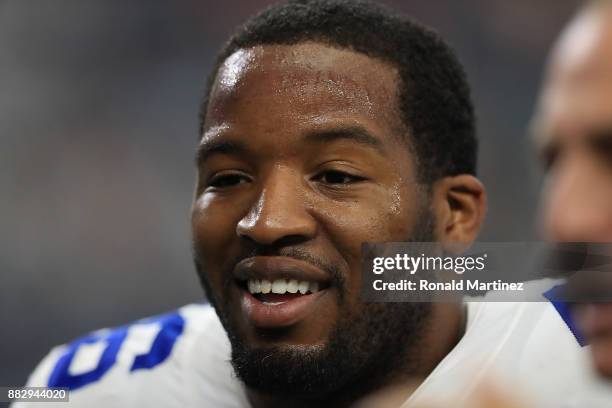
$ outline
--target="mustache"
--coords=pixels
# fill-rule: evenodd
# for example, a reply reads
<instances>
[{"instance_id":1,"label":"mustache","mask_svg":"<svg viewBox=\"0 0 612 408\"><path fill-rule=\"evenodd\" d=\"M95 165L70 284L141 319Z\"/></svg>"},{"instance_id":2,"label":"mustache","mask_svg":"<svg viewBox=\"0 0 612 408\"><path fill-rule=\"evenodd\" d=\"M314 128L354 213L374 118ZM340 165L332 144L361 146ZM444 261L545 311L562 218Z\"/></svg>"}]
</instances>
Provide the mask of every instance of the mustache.
<instances>
[{"instance_id":1,"label":"mustache","mask_svg":"<svg viewBox=\"0 0 612 408\"><path fill-rule=\"evenodd\" d=\"M232 272L238 263L246 259L259 256L279 256L291 258L308 263L324 271L330 276L331 284L340 289L344 288L345 279L345 275L337 264L324 257L314 255L306 249L298 247L283 247L279 248L269 247L254 247L242 253L231 261L229 268L232 268L223 275L226 276L227 284L231 284L232 278Z\"/></svg>"}]
</instances>

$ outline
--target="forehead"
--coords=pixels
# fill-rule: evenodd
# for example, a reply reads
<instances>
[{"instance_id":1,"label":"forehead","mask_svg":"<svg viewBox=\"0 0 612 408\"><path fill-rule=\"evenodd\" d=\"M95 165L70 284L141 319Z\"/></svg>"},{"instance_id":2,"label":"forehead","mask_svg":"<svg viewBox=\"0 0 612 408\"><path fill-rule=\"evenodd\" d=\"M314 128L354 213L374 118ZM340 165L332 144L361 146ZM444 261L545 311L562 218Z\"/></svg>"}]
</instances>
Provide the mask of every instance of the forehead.
<instances>
[{"instance_id":1,"label":"forehead","mask_svg":"<svg viewBox=\"0 0 612 408\"><path fill-rule=\"evenodd\" d=\"M612 123L612 15L611 8L589 10L580 15L563 34L552 55L544 90L541 96L536 123L538 134L545 142L552 138L575 138L587 135L604 127L609 128Z\"/></svg>"},{"instance_id":2,"label":"forehead","mask_svg":"<svg viewBox=\"0 0 612 408\"><path fill-rule=\"evenodd\" d=\"M219 70L211 93L205 126L210 127L220 116L229 114L239 106L245 109L245 102L258 100L261 104L248 106L250 112L265 111L269 115L290 115L301 120L312 120L330 114L351 115L397 127L402 124L397 107L398 80L397 70L389 64L361 53L329 46L318 43L307 42L294 45L266 45L237 50L225 60ZM241 119L246 114L242 108Z\"/></svg>"}]
</instances>

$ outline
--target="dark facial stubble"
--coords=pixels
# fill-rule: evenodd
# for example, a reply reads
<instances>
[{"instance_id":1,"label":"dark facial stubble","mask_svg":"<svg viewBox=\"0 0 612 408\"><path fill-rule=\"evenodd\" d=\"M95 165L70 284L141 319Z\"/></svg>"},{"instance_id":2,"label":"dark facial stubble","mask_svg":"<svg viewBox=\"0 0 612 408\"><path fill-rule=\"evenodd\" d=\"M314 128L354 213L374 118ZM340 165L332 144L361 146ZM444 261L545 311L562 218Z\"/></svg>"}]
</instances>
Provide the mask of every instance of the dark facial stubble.
<instances>
[{"instance_id":1,"label":"dark facial stubble","mask_svg":"<svg viewBox=\"0 0 612 408\"><path fill-rule=\"evenodd\" d=\"M331 331L328 341L322 345L291 345L259 347L254 348L244 342L231 317L225 314L226 307L220 307L201 264L196 259L196 269L208 298L215 308L228 335L232 350L231 362L238 377L250 388L271 395L284 396L309 402L323 401L340 404L353 401L390 382L398 374L409 374L415 369L422 330L431 314L431 303L361 303L357 310L350 310L342 296L338 296L339 310L339 320ZM427 200L412 234L405 241L432 242L435 222ZM345 293L343 277L332 269L333 280L341 295ZM269 338L282 338L284 328L258 333ZM288 251L297 258L308 260L306 255L301 256L299 250Z\"/></svg>"}]
</instances>

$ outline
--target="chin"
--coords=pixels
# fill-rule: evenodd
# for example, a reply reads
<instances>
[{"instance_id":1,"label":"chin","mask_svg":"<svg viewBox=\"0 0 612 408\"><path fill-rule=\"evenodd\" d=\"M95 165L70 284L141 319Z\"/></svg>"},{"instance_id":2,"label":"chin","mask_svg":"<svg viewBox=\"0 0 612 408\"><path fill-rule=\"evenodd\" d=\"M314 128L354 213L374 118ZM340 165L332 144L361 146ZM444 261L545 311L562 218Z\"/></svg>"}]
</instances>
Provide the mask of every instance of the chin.
<instances>
[{"instance_id":1,"label":"chin","mask_svg":"<svg viewBox=\"0 0 612 408\"><path fill-rule=\"evenodd\" d=\"M602 344L598 341L592 341L592 347L593 363L599 375L612 380L612 346L608 340L606 344Z\"/></svg>"},{"instance_id":2,"label":"chin","mask_svg":"<svg viewBox=\"0 0 612 408\"><path fill-rule=\"evenodd\" d=\"M599 375L608 379L612 380L612 362L609 358L604 361L599 360L595 360L594 364L597 371ZM611 352L612 354L612 349Z\"/></svg>"}]
</instances>

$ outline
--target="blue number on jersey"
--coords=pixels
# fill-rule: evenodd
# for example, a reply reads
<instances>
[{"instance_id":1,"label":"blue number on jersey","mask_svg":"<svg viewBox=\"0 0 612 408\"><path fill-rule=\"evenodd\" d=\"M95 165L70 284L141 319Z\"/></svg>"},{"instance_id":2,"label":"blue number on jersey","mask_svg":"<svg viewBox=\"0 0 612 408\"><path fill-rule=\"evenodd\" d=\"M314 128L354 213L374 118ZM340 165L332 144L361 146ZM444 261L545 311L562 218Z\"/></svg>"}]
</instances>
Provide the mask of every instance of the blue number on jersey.
<instances>
[{"instance_id":1,"label":"blue number on jersey","mask_svg":"<svg viewBox=\"0 0 612 408\"><path fill-rule=\"evenodd\" d=\"M48 383L48 387L68 387L71 391L97 381L115 364L118 352L128 333L129 326L123 326L113 330L109 333L95 334L88 335L72 342L65 353L60 357L50 375ZM184 327L184 320L176 311L164 315L140 321L136 324L160 324L160 330L154 340L148 353L135 356L130 372L140 369L150 369L163 362L170 354L173 346ZM106 342L106 346L96 368L88 372L75 375L69 374L68 369L80 345L98 343L96 342Z\"/></svg>"}]
</instances>

